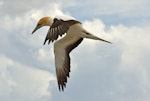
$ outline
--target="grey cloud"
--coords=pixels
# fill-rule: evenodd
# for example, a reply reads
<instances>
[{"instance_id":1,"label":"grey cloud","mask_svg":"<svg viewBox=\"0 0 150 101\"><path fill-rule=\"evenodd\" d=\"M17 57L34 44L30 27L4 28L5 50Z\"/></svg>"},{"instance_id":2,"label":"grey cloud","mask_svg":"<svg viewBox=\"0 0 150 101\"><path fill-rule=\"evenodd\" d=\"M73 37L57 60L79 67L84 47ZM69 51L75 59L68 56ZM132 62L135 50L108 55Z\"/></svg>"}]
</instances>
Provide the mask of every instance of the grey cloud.
<instances>
[{"instance_id":1,"label":"grey cloud","mask_svg":"<svg viewBox=\"0 0 150 101\"><path fill-rule=\"evenodd\" d=\"M16 0L12 1L10 0L1 1L3 2L3 5L1 5L1 11L0 9L1 13L1 17L3 15L11 15L12 17L17 16L23 14L25 13L23 12L27 12L33 9L40 9L54 3L59 3L59 0L54 0L56 1L52 0L41 0L37 2L36 0L32 0L28 1L24 0L19 1L21 0Z\"/></svg>"},{"instance_id":2,"label":"grey cloud","mask_svg":"<svg viewBox=\"0 0 150 101\"><path fill-rule=\"evenodd\" d=\"M140 13L143 13L143 10L144 12L146 7L149 11L150 10L149 6L148 5L146 5L150 3L148 0L133 0L129 2L130 1L122 0L112 0L111 2L108 0L102 1L104 0L96 0L93 2L89 1L91 0L86 0L86 2L84 2L84 6L83 5L81 1L76 1L74 7L77 6L77 8L71 8L75 10L83 9L83 8L89 12L91 13L88 13L93 15L92 16L96 14L103 14L101 15L105 14L104 15L108 14L109 15L113 14L122 15L128 15L127 13L132 13L130 14L129 15L129 17L132 17L132 14L136 16L136 13L138 13L137 17ZM147 16L150 14L145 14L145 16ZM86 7L85 9L84 7L85 5ZM84 14L87 12L83 12ZM93 8L94 6L94 10ZM88 15L90 16L92 15Z\"/></svg>"},{"instance_id":3,"label":"grey cloud","mask_svg":"<svg viewBox=\"0 0 150 101\"><path fill-rule=\"evenodd\" d=\"M92 20L92 18L99 18L103 20L103 22L107 24L108 25L112 25L112 24L116 25L121 24L129 25L133 26L135 23L141 25L139 24L144 23L150 20L148 19L150 15L149 13L145 13L150 11L150 7L148 6L150 3L148 0L134 0L130 1L124 0L112 0L111 2L108 0L102 1L104 0L95 0L91 2L90 0L87 0L83 2L79 0L76 1L74 0L75 3L73 4L76 4L71 6L73 7L65 7L65 5L61 5L63 6L64 11L67 11L72 15L78 19L82 21L85 21L85 19ZM79 11L81 12L78 12Z\"/></svg>"}]
</instances>

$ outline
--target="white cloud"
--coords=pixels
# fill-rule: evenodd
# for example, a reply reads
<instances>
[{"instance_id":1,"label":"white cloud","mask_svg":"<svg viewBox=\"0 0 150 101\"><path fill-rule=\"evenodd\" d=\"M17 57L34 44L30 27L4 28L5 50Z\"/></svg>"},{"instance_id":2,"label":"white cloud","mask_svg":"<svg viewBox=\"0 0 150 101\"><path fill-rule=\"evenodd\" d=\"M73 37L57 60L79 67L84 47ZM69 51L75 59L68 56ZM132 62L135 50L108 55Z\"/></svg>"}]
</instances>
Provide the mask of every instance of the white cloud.
<instances>
[{"instance_id":1,"label":"white cloud","mask_svg":"<svg viewBox=\"0 0 150 101\"><path fill-rule=\"evenodd\" d=\"M116 45L120 48L121 54L120 58L120 62L117 70L120 77L118 77L122 79L119 82L119 78L117 81L119 86L120 85L124 88L120 91L123 91L122 94L127 94L131 92L136 93L135 95L140 97L138 99L140 99L139 101L143 100L147 101L149 99L148 95L150 94L150 86L148 86L150 82L148 81L150 80L149 75L150 77L149 73L150 69L148 69L149 65L150 65L147 60L149 60L149 58L148 56L150 55L148 51L150 51L150 48L148 44L149 42L149 35L148 35L150 31L149 28L145 27L136 26L132 27L127 27L122 25L120 26L113 26L110 33L112 36ZM132 97L131 96L132 100L137 98ZM130 95L126 96L123 97L129 97ZM132 96L134 96L133 94Z\"/></svg>"},{"instance_id":2,"label":"white cloud","mask_svg":"<svg viewBox=\"0 0 150 101\"><path fill-rule=\"evenodd\" d=\"M148 34L150 32L149 28L143 27L137 27L139 26L131 27L127 27L122 25L120 26L112 27L111 30L110 34L111 34L115 42L119 44L122 50L122 56L121 58L123 62L123 65L129 67L128 66L136 65L138 62L138 64L142 62L142 58L143 59L149 54L148 51L150 51L150 48L148 44L149 42L149 38L150 38ZM142 67L142 68L145 67L144 63ZM133 67L134 69L138 67ZM128 69L126 67L124 68Z\"/></svg>"},{"instance_id":3,"label":"white cloud","mask_svg":"<svg viewBox=\"0 0 150 101\"><path fill-rule=\"evenodd\" d=\"M149 22L145 22L140 25L127 26L122 24L118 25L113 25L109 26L105 24L98 18L93 18L93 20L85 20L83 23L84 28L93 34L112 42L114 44L109 44L102 42L95 41L86 39L71 53L71 74L69 79L64 93L59 93L57 87L57 82L53 74L55 74L53 46L52 44L43 46L43 42L47 32L48 27L42 29L38 31L32 36L31 33L37 22L39 18L49 15L55 16L58 15L65 15L61 8L64 8L64 4L62 1L52 2L45 0L42 8L40 3L36 1L30 4L33 4L30 9L19 9L18 6L14 9L15 14L7 13L11 10L6 9L6 14L1 13L1 17L2 21L0 23L2 26L0 28L1 33L0 41L1 39L0 48L1 46L0 55L0 62L1 60L0 69L0 100L5 101L35 101L33 100L40 101L40 100L45 101L53 100L60 101L73 100L71 101L84 100L91 101L91 100L120 101L120 100L127 101L149 101L150 87L149 62L150 58L149 35L150 30L149 27ZM121 0L122 1L113 0L113 4L107 1L103 1L91 2L92 1L85 2L85 9L81 9L75 12L70 12L67 7L71 7L76 6L76 10L81 5L75 5L82 2L73 1L69 1L66 8L65 12L68 14L72 14L79 13L84 15L82 16L87 16L85 13L89 14L91 10L93 14L97 13L106 14L116 14L121 13L121 16L126 16L132 11L137 13L130 16L139 16L144 9L148 8L147 6L143 7L148 1L144 0L134 1L136 0L130 2ZM25 0L22 8L28 4ZM4 6L3 10L7 4L5 1L2 6ZM90 8L87 13L88 5L94 9ZM140 7L136 10L134 9L136 6ZM143 16L148 16L148 12L147 14Z\"/></svg>"},{"instance_id":4,"label":"white cloud","mask_svg":"<svg viewBox=\"0 0 150 101\"><path fill-rule=\"evenodd\" d=\"M37 69L36 68L21 64L8 58L9 57L1 56L0 57L0 61L2 62L0 74L1 79L0 86L1 91L0 92L1 100L8 99L9 101L11 97L13 98L12 101L20 100L21 101L25 101L24 97L25 98L29 100L29 101L38 100L42 98L47 96L51 96L51 92L48 91L49 86L51 86L51 82L50 84L49 82L55 79L53 75L46 71L44 71Z\"/></svg>"},{"instance_id":5,"label":"white cloud","mask_svg":"<svg viewBox=\"0 0 150 101\"><path fill-rule=\"evenodd\" d=\"M46 14L42 12L45 10L49 11L52 15L56 15L51 13L62 14L60 9L59 11L59 6L55 5L51 6L51 10L47 10L50 6L46 8L41 9L31 10L27 12L24 12L24 14L15 16L16 17L12 17L9 15L5 16L5 15L1 17L3 21L1 24L4 25L0 27L1 31L5 34L2 34L1 41L2 41L0 45L1 46L0 57L1 64L0 65L0 90L1 88L0 95L0 100L5 101L10 101L8 100L17 101L27 101L25 100L31 101L35 100L38 101L46 99L45 100L45 101L50 99L51 97L51 93L50 89L53 88L53 80L55 80L54 73L51 73L47 67L49 68L50 66L50 61L52 60L48 55L52 56L51 55L49 47L44 48L42 43L45 37L46 33L46 31L44 32L45 34L39 34L40 32L44 33L41 31L37 32L38 35L32 35L31 37L31 33L37 22L33 22ZM47 58L46 61L43 59Z\"/></svg>"}]
</instances>

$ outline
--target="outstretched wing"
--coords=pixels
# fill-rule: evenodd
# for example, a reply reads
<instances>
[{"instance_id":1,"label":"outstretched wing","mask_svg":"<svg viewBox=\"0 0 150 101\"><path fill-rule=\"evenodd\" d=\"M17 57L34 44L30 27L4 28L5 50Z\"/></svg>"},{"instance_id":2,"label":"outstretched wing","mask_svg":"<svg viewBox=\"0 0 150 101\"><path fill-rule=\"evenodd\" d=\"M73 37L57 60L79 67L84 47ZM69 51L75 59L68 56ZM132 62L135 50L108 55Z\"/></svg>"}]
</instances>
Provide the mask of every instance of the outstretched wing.
<instances>
[{"instance_id":1,"label":"outstretched wing","mask_svg":"<svg viewBox=\"0 0 150 101\"><path fill-rule=\"evenodd\" d=\"M57 78L59 89L60 90L62 90L63 91L66 86L67 81L67 77L69 77L70 67L70 58L69 53L82 42L83 38L78 39L75 43L74 41L74 43L69 45L69 46L64 47L60 45L57 45L54 50L55 50L55 60L56 72Z\"/></svg>"},{"instance_id":2,"label":"outstretched wing","mask_svg":"<svg viewBox=\"0 0 150 101\"><path fill-rule=\"evenodd\" d=\"M56 18L54 18L53 22L49 30L45 39L44 44L45 44L48 39L48 45L52 40L52 43L55 39L56 41L58 37L61 36L66 33L68 29L69 29L71 25L78 23L81 23L75 20L67 20L69 21L60 20Z\"/></svg>"}]
</instances>

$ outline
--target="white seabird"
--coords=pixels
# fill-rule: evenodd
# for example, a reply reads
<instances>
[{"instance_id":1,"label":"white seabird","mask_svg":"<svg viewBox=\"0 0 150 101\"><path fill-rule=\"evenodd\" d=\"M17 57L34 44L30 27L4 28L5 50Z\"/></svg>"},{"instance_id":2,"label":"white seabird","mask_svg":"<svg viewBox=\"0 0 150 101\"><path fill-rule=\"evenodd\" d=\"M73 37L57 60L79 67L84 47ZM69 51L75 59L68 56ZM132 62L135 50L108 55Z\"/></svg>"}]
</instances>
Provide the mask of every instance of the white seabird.
<instances>
[{"instance_id":1,"label":"white seabird","mask_svg":"<svg viewBox=\"0 0 150 101\"><path fill-rule=\"evenodd\" d=\"M56 72L58 84L59 90L60 90L64 91L64 87L66 87L67 79L68 76L69 78L70 66L70 55L69 57L70 52L80 44L83 40L83 38L87 38L97 40L103 41L108 43L112 43L108 41L107 41L96 36L90 33L83 28L81 22L78 21L73 19L74 20L66 20L55 18L54 19L50 17L44 17L39 20L37 25L33 31L32 34L37 30L42 27L45 26L50 26L49 30L45 39L44 44L48 41L48 45L51 42L53 42L58 39L59 36L61 36L66 33L66 35L62 38L54 43L54 48L55 60Z\"/></svg>"}]
</instances>

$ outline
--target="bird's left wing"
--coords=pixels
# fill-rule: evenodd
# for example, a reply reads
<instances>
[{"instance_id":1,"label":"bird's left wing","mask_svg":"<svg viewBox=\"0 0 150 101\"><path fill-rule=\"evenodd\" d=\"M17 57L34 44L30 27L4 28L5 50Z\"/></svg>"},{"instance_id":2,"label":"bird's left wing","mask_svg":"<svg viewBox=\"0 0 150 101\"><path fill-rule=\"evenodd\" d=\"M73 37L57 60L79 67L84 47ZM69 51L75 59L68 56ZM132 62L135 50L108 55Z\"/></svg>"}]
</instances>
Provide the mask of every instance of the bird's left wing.
<instances>
[{"instance_id":1,"label":"bird's left wing","mask_svg":"<svg viewBox=\"0 0 150 101\"><path fill-rule=\"evenodd\" d=\"M60 90L64 90L64 87L66 87L67 79L68 76L69 78L70 66L70 58L69 53L82 42L83 38L81 38L77 40L72 44L71 44L68 46L63 46L60 44L58 44L58 45L54 47L55 59L56 72L57 78L59 89ZM57 41L56 44L60 42L58 41Z\"/></svg>"},{"instance_id":2,"label":"bird's left wing","mask_svg":"<svg viewBox=\"0 0 150 101\"><path fill-rule=\"evenodd\" d=\"M45 44L48 39L48 45L51 41L54 42L52 41L57 40L58 36L62 36L63 34L67 32L68 28L69 29L71 25L78 23L81 23L75 20L69 20L65 21L60 19L54 18L53 22L49 30L45 39L44 44Z\"/></svg>"}]
</instances>

